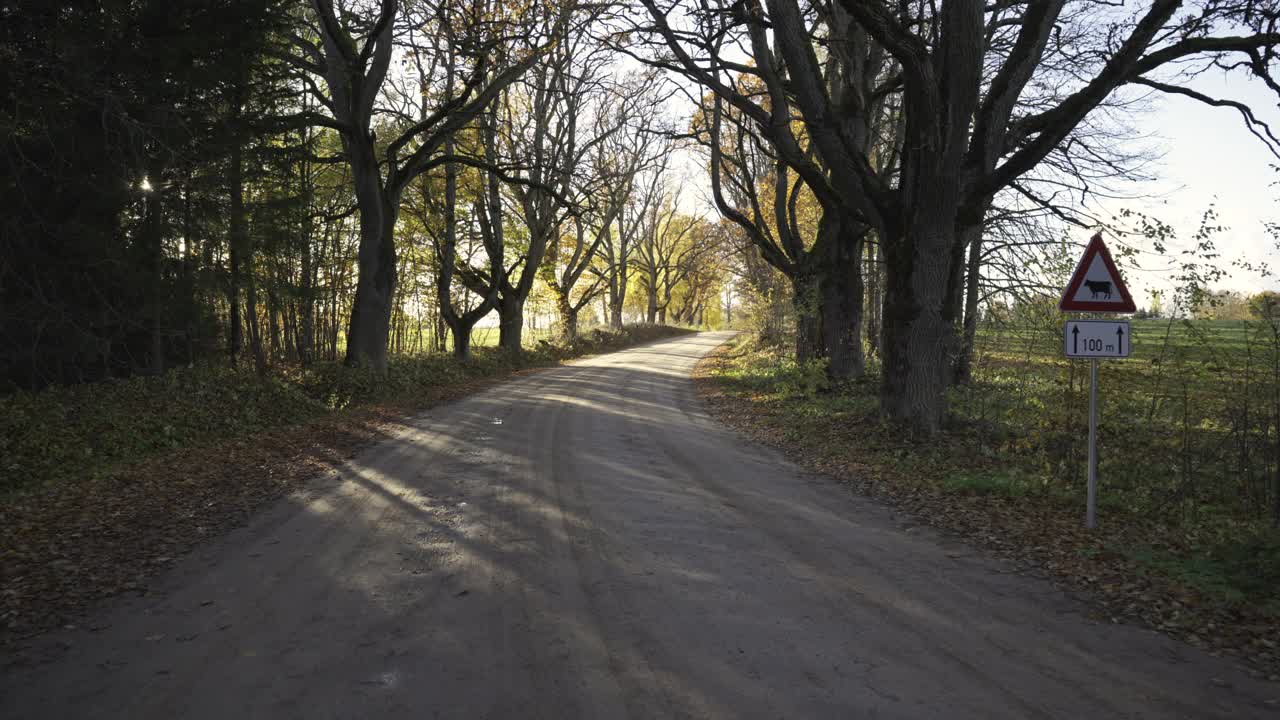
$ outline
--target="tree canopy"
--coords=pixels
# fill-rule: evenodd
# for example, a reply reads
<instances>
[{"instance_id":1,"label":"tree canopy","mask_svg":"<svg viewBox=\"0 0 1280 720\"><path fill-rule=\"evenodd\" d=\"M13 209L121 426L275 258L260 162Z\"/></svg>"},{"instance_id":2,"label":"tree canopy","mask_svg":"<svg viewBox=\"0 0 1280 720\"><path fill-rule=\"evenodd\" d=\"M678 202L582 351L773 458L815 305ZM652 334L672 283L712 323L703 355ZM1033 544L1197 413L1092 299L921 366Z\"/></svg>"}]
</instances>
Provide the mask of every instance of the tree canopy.
<instances>
[{"instance_id":1,"label":"tree canopy","mask_svg":"<svg viewBox=\"0 0 1280 720\"><path fill-rule=\"evenodd\" d=\"M8 388L160 372L176 364L252 361L255 368L338 359L384 373L390 353L450 350L465 357L477 325L496 322L502 348L517 355L541 313L569 340L583 323L751 321L766 337L789 338L800 363L819 362L833 381L878 372L882 413L927 435L941 426L949 386L967 381L976 324L997 297L1027 302L1066 261L1062 229L1106 226L1085 202L1149 171L1122 118L1127 109L1162 94L1212 105L1267 152L1280 157L1280 143L1262 113L1235 98L1207 96L1194 81L1205 73L1234 72L1276 93L1277 2L1160 0L1131 7L1088 0L893 2L782 0L663 0L594 4L542 0L511 6L489 0L201 0L179 3L84 0L60 5L18 0L0 5L4 80L2 258L0 262L0 377Z\"/></svg>"}]
</instances>

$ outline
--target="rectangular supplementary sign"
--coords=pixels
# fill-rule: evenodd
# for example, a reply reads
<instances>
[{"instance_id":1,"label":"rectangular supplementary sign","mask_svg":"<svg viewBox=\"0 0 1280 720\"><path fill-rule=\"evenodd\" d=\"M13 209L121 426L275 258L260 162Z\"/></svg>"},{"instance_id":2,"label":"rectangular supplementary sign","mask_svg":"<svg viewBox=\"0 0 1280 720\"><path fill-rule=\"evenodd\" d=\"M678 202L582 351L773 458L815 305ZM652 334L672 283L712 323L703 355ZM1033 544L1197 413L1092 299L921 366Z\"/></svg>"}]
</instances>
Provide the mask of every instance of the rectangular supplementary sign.
<instances>
[{"instance_id":1,"label":"rectangular supplementary sign","mask_svg":"<svg viewBox=\"0 0 1280 720\"><path fill-rule=\"evenodd\" d=\"M1064 329L1064 341L1065 355L1070 358L1126 358L1130 356L1131 344L1130 322L1126 321L1096 320L1074 320L1066 322Z\"/></svg>"}]
</instances>

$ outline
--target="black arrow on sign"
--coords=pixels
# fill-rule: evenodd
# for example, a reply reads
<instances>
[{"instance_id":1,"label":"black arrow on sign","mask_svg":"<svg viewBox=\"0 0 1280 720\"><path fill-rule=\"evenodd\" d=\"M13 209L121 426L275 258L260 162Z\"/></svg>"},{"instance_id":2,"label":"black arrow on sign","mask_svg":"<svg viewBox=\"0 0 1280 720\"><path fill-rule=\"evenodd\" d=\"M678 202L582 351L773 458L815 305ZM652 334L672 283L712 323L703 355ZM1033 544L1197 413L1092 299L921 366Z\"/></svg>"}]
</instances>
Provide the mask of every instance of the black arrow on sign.
<instances>
[{"instance_id":1,"label":"black arrow on sign","mask_svg":"<svg viewBox=\"0 0 1280 720\"><path fill-rule=\"evenodd\" d=\"M1121 353L1123 352L1123 336L1124 334L1122 326L1117 326L1118 345L1117 343L1118 350L1117 351Z\"/></svg>"},{"instance_id":2,"label":"black arrow on sign","mask_svg":"<svg viewBox=\"0 0 1280 720\"><path fill-rule=\"evenodd\" d=\"M1073 327L1072 333L1073 335L1073 354L1078 354L1078 339L1079 329L1078 325Z\"/></svg>"}]
</instances>

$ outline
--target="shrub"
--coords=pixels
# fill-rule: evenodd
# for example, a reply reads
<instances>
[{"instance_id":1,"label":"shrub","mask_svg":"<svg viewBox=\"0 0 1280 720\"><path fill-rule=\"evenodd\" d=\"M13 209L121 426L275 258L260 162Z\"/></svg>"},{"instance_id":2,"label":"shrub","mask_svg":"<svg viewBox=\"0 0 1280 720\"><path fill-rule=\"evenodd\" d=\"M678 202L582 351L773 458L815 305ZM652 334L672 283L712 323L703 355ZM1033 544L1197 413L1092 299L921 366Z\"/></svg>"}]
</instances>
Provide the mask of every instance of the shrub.
<instances>
[{"instance_id":1,"label":"shrub","mask_svg":"<svg viewBox=\"0 0 1280 720\"><path fill-rule=\"evenodd\" d=\"M158 377L140 377L83 385L51 388L35 393L21 392L0 399L0 489L10 489L29 483L68 479L156 452L296 422L324 413L325 407L282 378L260 378L249 372L206 366L178 369Z\"/></svg>"}]
</instances>

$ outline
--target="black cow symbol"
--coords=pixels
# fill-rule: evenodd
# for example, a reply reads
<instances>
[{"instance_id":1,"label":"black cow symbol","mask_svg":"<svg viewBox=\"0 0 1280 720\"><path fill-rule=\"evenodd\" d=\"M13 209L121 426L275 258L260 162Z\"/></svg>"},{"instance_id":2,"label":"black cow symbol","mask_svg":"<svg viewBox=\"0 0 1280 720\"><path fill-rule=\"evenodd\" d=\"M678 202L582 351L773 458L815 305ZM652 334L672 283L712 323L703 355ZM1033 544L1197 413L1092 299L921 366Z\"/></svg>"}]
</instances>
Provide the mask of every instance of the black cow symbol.
<instances>
[{"instance_id":1,"label":"black cow symbol","mask_svg":"<svg viewBox=\"0 0 1280 720\"><path fill-rule=\"evenodd\" d=\"M1092 299L1098 299L1099 295L1103 295L1107 299L1112 298L1112 283L1109 281L1093 281L1085 280L1084 284L1092 293Z\"/></svg>"}]
</instances>

